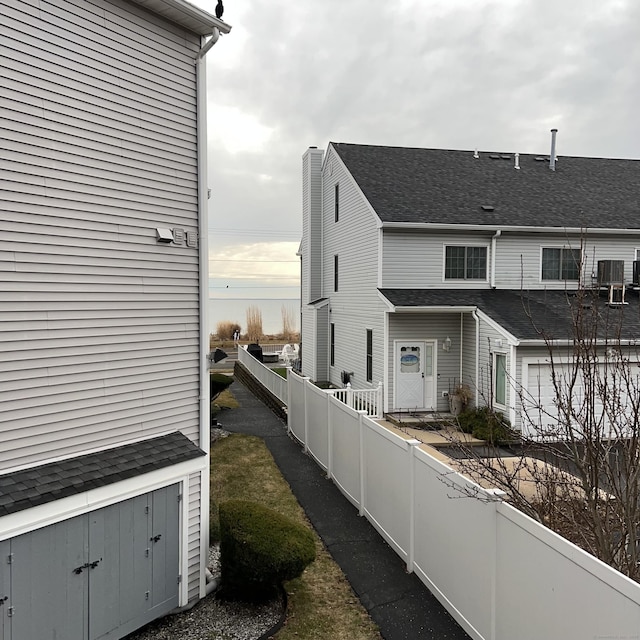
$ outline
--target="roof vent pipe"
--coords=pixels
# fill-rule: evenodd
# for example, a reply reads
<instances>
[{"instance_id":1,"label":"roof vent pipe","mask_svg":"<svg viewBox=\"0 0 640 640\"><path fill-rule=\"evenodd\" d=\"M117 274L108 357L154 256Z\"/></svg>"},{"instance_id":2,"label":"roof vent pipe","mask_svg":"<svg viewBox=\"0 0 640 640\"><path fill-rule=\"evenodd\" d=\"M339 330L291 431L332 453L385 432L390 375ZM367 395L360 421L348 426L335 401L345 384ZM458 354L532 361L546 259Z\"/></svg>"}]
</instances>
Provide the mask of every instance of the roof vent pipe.
<instances>
[{"instance_id":1,"label":"roof vent pipe","mask_svg":"<svg viewBox=\"0 0 640 640\"><path fill-rule=\"evenodd\" d=\"M477 147L474 151L473 157L477 159L478 157L479 159L479 155Z\"/></svg>"},{"instance_id":2,"label":"roof vent pipe","mask_svg":"<svg viewBox=\"0 0 640 640\"><path fill-rule=\"evenodd\" d=\"M515 160L514 169L520 170L519 159L519 153L515 153L514 160Z\"/></svg>"},{"instance_id":3,"label":"roof vent pipe","mask_svg":"<svg viewBox=\"0 0 640 640\"><path fill-rule=\"evenodd\" d=\"M554 128L555 129L551 129L551 136L552 134L551 143L550 164L549 166L552 171L555 171L556 157L556 135L558 130Z\"/></svg>"}]
</instances>

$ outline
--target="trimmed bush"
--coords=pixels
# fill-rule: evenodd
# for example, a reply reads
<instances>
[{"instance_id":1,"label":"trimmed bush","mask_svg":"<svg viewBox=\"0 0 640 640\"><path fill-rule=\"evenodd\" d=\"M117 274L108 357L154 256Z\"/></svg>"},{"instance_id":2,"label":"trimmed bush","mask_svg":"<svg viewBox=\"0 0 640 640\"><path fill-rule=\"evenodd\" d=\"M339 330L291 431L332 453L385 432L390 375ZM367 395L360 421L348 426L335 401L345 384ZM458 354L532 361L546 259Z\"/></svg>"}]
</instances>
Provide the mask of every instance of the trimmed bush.
<instances>
[{"instance_id":1,"label":"trimmed bush","mask_svg":"<svg viewBox=\"0 0 640 640\"><path fill-rule=\"evenodd\" d=\"M309 529L280 514L257 503L239 500L232 500L219 504L222 588L227 597L255 600L270 596L275 588L284 582L298 577L315 558L315 545L313 535Z\"/></svg>"},{"instance_id":2,"label":"trimmed bush","mask_svg":"<svg viewBox=\"0 0 640 640\"><path fill-rule=\"evenodd\" d=\"M233 377L218 373L210 373L210 402L212 402L225 390L232 384L234 380Z\"/></svg>"},{"instance_id":3,"label":"trimmed bush","mask_svg":"<svg viewBox=\"0 0 640 640\"><path fill-rule=\"evenodd\" d=\"M484 406L464 411L458 415L458 421L461 431L471 434L474 438L485 440L491 444L496 445L513 440L514 435L509 422L500 412L493 411L488 407Z\"/></svg>"},{"instance_id":4,"label":"trimmed bush","mask_svg":"<svg viewBox=\"0 0 640 640\"><path fill-rule=\"evenodd\" d=\"M209 522L209 544L213 544L220 541L220 529L219 520L218 507L214 499L210 497Z\"/></svg>"}]
</instances>

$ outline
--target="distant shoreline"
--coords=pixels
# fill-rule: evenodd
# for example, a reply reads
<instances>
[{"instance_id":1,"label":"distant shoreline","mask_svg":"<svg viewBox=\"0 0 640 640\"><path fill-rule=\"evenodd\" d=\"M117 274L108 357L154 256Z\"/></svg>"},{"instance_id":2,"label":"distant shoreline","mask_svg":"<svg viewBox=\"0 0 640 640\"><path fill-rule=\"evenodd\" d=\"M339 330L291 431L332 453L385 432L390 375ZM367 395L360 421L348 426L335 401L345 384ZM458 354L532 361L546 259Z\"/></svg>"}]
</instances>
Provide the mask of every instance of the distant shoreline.
<instances>
[{"instance_id":1,"label":"distant shoreline","mask_svg":"<svg viewBox=\"0 0 640 640\"><path fill-rule=\"evenodd\" d=\"M282 306L292 311L295 324L295 330L299 332L299 316L300 298L247 298L215 297L209 296L209 333L215 333L217 323L226 321L235 322L241 325L243 333L246 328L246 311L249 306L257 306L262 313L263 331L265 335L279 334L282 330Z\"/></svg>"}]
</instances>

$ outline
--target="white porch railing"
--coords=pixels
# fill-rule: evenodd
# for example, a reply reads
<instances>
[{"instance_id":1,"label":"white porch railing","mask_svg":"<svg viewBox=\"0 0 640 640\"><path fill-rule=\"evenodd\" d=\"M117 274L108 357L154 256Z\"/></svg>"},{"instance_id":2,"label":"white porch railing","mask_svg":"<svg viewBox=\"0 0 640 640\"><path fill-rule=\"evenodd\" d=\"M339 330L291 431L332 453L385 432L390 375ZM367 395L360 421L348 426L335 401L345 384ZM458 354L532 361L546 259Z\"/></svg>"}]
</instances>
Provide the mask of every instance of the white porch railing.
<instances>
[{"instance_id":1,"label":"white porch railing","mask_svg":"<svg viewBox=\"0 0 640 640\"><path fill-rule=\"evenodd\" d=\"M348 382L346 388L333 390L328 391L342 402L351 408L358 411L366 411L368 416L374 418L382 418L383 397L382 390L384 389L381 381L376 388L366 389L353 389Z\"/></svg>"}]
</instances>

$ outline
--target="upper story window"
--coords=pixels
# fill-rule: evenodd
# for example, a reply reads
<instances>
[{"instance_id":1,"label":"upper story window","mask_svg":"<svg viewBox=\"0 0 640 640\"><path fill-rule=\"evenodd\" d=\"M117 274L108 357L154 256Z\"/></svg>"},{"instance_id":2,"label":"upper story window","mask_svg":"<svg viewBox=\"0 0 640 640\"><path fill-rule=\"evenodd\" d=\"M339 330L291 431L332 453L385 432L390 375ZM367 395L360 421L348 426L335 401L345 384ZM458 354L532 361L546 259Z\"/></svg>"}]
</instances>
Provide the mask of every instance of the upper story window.
<instances>
[{"instance_id":1,"label":"upper story window","mask_svg":"<svg viewBox=\"0 0 640 640\"><path fill-rule=\"evenodd\" d=\"M487 247L483 246L445 246L445 279L457 279L486 280L487 276Z\"/></svg>"},{"instance_id":2,"label":"upper story window","mask_svg":"<svg viewBox=\"0 0 640 640\"><path fill-rule=\"evenodd\" d=\"M334 292L338 292L339 278L339 264L338 255L334 255Z\"/></svg>"},{"instance_id":3,"label":"upper story window","mask_svg":"<svg viewBox=\"0 0 640 640\"><path fill-rule=\"evenodd\" d=\"M579 281L580 277L581 257L581 249L559 248L542 248L542 280L568 280Z\"/></svg>"},{"instance_id":4,"label":"upper story window","mask_svg":"<svg viewBox=\"0 0 640 640\"><path fill-rule=\"evenodd\" d=\"M335 183L334 200L334 204L335 222L339 222L339 183Z\"/></svg>"}]
</instances>

